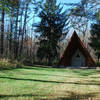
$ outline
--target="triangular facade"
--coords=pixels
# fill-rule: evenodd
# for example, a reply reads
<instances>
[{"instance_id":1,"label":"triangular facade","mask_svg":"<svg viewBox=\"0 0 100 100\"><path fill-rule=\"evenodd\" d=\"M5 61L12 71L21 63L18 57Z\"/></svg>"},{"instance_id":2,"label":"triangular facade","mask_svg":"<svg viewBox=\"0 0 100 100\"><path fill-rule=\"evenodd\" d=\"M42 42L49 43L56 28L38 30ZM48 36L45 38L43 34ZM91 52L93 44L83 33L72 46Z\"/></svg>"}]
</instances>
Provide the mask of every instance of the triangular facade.
<instances>
[{"instance_id":1,"label":"triangular facade","mask_svg":"<svg viewBox=\"0 0 100 100\"><path fill-rule=\"evenodd\" d=\"M58 65L61 66L66 66L81 67L86 67L84 66L93 67L94 66L95 68L96 65L92 58L90 54L80 39L75 31L74 32L70 40L68 45L65 50L64 53L61 58Z\"/></svg>"}]
</instances>

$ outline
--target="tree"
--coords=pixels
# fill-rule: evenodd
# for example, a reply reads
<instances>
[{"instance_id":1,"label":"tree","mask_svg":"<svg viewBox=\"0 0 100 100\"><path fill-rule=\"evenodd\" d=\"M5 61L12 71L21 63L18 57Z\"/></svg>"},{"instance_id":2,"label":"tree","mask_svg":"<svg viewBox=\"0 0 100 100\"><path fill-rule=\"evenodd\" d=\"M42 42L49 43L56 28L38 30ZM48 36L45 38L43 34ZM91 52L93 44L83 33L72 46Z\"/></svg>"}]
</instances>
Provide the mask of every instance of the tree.
<instances>
[{"instance_id":1,"label":"tree","mask_svg":"<svg viewBox=\"0 0 100 100\"><path fill-rule=\"evenodd\" d=\"M37 4L42 4L42 0L41 1L41 2L34 0L0 0L0 31L0 58L14 59L22 61L23 56L27 56L23 58L26 59L26 57L29 57L33 59L34 56L31 56L34 54L34 50L33 45L34 47L34 40L33 42L34 37L33 30L31 32L32 23L34 23L34 17L39 10L38 11L39 7L38 8ZM31 43L31 47L30 49L30 45ZM33 13L30 12L34 11L33 12ZM31 34L33 35L30 35Z\"/></svg>"},{"instance_id":2,"label":"tree","mask_svg":"<svg viewBox=\"0 0 100 100\"><path fill-rule=\"evenodd\" d=\"M96 18L96 23L93 23L91 26L91 34L90 41L89 45L94 49L97 56L98 56L98 61L100 58L100 18L99 20L100 16L100 13L99 11L97 15L96 13L97 16L99 13L99 17L98 15Z\"/></svg>"},{"instance_id":3,"label":"tree","mask_svg":"<svg viewBox=\"0 0 100 100\"><path fill-rule=\"evenodd\" d=\"M2 13L1 17L2 15L1 20L1 47L0 52L1 50L1 55L3 55L3 50L4 46L3 48L4 40L4 23L5 13L5 9L4 8L5 4L4 0L3 0L2 5Z\"/></svg>"},{"instance_id":4,"label":"tree","mask_svg":"<svg viewBox=\"0 0 100 100\"><path fill-rule=\"evenodd\" d=\"M11 0L0 0L0 4L1 18L1 32L0 43L1 41L0 48L0 53L2 56L3 58L4 50L4 44L5 30L5 16L10 10L10 6ZM14 0L12 0L12 1L13 1Z\"/></svg>"},{"instance_id":5,"label":"tree","mask_svg":"<svg viewBox=\"0 0 100 100\"><path fill-rule=\"evenodd\" d=\"M21 35L22 35L22 38L20 50L20 54L22 54L23 48L23 40L25 32L26 26L26 22L28 15L27 15L29 4L31 0L26 0L25 15L24 16L24 23Z\"/></svg>"},{"instance_id":6,"label":"tree","mask_svg":"<svg viewBox=\"0 0 100 100\"><path fill-rule=\"evenodd\" d=\"M90 27L90 22L94 21L93 20L94 14L98 9L99 7L100 9L100 0L80 0L80 2L78 3L65 3L66 6L71 6L71 9L69 10L70 12L69 16L70 24L71 29L72 27L77 30L81 33L82 33L84 38L83 41L86 42L85 40L87 31Z\"/></svg>"},{"instance_id":7,"label":"tree","mask_svg":"<svg viewBox=\"0 0 100 100\"><path fill-rule=\"evenodd\" d=\"M36 30L35 31L40 33L39 36L40 41L39 44L40 46L38 50L37 55L40 59L41 57L41 60L45 58L46 60L47 58L48 64L51 64L53 60L53 59L57 59L58 54L59 56L58 49L59 49L58 42L59 42L61 38L64 33L65 32L63 32L66 25L67 19L68 18L66 12L67 11L62 12L63 7L60 7L60 3L59 5L56 4L56 0L46 0L46 4L45 2L44 5L40 8L42 8L41 12L39 14L40 20L41 18L40 24L39 22L36 26Z\"/></svg>"},{"instance_id":8,"label":"tree","mask_svg":"<svg viewBox=\"0 0 100 100\"><path fill-rule=\"evenodd\" d=\"M5 12L7 9L6 4L7 6L7 0L2 0L1 2L0 0L1 7L0 5L1 13L1 39L0 52L3 57L4 47L4 26L5 22L4 24L5 18Z\"/></svg>"}]
</instances>

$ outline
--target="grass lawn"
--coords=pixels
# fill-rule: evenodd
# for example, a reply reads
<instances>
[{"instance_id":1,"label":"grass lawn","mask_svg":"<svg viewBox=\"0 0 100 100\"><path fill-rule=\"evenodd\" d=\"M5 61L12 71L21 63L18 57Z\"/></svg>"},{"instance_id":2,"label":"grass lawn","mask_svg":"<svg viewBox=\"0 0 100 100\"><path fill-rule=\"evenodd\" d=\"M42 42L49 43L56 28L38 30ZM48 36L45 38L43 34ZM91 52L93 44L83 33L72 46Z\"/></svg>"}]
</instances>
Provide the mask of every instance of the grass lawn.
<instances>
[{"instance_id":1,"label":"grass lawn","mask_svg":"<svg viewBox=\"0 0 100 100\"><path fill-rule=\"evenodd\" d=\"M0 73L0 100L100 100L100 70L92 69L66 69L48 68L34 67L30 67L26 66L28 67L15 69L9 70L1 70Z\"/></svg>"}]
</instances>

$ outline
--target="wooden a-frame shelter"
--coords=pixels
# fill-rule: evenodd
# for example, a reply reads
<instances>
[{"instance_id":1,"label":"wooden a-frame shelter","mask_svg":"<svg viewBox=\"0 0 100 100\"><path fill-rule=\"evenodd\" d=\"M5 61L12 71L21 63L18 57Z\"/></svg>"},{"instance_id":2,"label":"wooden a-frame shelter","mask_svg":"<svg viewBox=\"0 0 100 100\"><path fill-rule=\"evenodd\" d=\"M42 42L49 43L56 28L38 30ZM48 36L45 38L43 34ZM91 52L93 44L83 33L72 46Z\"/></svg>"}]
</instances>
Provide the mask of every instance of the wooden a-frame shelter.
<instances>
[{"instance_id":1,"label":"wooden a-frame shelter","mask_svg":"<svg viewBox=\"0 0 100 100\"><path fill-rule=\"evenodd\" d=\"M83 43L80 39L75 31L74 32L68 44L68 45L65 50L58 64L58 66L62 66L65 67L63 66L67 67L66 66L81 67L87 67L85 66L91 67L95 67L96 65L87 49Z\"/></svg>"}]
</instances>

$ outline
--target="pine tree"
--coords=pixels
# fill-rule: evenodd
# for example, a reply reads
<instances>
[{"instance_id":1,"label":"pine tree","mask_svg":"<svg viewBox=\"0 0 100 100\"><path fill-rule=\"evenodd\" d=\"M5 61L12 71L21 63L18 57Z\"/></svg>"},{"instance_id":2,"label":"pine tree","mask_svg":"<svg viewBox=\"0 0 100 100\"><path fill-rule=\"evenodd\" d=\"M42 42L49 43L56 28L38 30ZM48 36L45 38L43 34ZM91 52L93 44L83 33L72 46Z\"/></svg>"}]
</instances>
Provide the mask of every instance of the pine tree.
<instances>
[{"instance_id":1,"label":"pine tree","mask_svg":"<svg viewBox=\"0 0 100 100\"><path fill-rule=\"evenodd\" d=\"M90 43L89 43L91 47L95 50L96 55L98 56L98 61L100 57L100 19L96 18L96 23L92 24L91 27L91 32Z\"/></svg>"},{"instance_id":2,"label":"pine tree","mask_svg":"<svg viewBox=\"0 0 100 100\"><path fill-rule=\"evenodd\" d=\"M48 63L51 64L53 60L53 59L57 58L58 54L59 56L58 51L58 47L59 49L58 43L60 40L63 34L63 30L65 26L67 20L67 16L66 12L62 12L62 10L63 8L56 4L56 0L46 0L46 3L44 4L40 13L39 16L41 18L41 22L37 25L35 26L37 27L35 31L38 32L40 32L39 39L40 37L40 46L38 50L37 55L42 60L43 58L47 59Z\"/></svg>"},{"instance_id":3,"label":"pine tree","mask_svg":"<svg viewBox=\"0 0 100 100\"><path fill-rule=\"evenodd\" d=\"M7 0L0 0L0 5L1 17L0 21L1 21L0 31L1 30L0 34L1 32L0 37L1 35L0 40L0 51L1 57L3 57L4 51L4 37L5 33L4 35L5 31L4 28L5 30L5 14L9 12L9 1Z\"/></svg>"}]
</instances>

